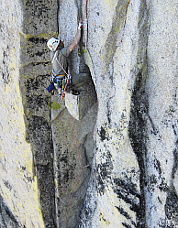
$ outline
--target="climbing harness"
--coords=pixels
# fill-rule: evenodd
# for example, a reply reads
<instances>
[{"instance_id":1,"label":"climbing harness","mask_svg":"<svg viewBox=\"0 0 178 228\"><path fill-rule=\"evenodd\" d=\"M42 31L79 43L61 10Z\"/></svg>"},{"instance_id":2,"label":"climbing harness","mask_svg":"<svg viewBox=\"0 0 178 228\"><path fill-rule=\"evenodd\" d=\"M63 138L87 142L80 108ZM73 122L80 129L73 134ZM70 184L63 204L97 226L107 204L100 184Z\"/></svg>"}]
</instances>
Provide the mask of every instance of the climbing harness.
<instances>
[{"instance_id":1,"label":"climbing harness","mask_svg":"<svg viewBox=\"0 0 178 228\"><path fill-rule=\"evenodd\" d=\"M74 119L72 116L72 122L74 135L76 147L78 155L79 162L80 166L80 171L78 175L77 179L73 192L72 192L70 200L68 204L65 218L65 228L67 228L67 219L68 211L74 195L75 191L79 181L81 175L84 170L88 167L90 166L88 165L87 165L83 167L81 161L78 147L76 135L75 130Z\"/></svg>"},{"instance_id":2,"label":"climbing harness","mask_svg":"<svg viewBox=\"0 0 178 228\"><path fill-rule=\"evenodd\" d=\"M51 78L51 82L55 85L53 86L58 90L60 97L62 94L62 97L65 91L67 92L68 90L69 92L70 86L72 83L72 76L69 74L67 77L66 74L62 75L55 76L52 72Z\"/></svg>"}]
</instances>

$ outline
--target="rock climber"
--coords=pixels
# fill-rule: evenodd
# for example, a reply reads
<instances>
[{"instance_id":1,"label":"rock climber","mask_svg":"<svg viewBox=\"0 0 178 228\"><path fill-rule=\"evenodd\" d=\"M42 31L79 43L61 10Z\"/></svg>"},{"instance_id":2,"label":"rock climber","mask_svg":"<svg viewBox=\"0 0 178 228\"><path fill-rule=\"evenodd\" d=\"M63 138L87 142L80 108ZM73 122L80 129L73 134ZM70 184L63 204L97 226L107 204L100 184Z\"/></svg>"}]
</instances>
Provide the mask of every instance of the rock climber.
<instances>
[{"instance_id":1,"label":"rock climber","mask_svg":"<svg viewBox=\"0 0 178 228\"><path fill-rule=\"evenodd\" d=\"M47 89L52 95L54 94L54 90L57 89L59 93L59 95L62 95L62 85L64 82L64 78L66 81L66 77L67 71L66 73L67 65L67 58L68 58L70 54L77 45L79 43L81 36L81 30L83 26L82 19L80 19L77 32L72 43L69 45L65 47L63 41L53 37L48 40L47 45L51 52L50 55L52 62L52 72L51 83L48 87Z\"/></svg>"}]
</instances>

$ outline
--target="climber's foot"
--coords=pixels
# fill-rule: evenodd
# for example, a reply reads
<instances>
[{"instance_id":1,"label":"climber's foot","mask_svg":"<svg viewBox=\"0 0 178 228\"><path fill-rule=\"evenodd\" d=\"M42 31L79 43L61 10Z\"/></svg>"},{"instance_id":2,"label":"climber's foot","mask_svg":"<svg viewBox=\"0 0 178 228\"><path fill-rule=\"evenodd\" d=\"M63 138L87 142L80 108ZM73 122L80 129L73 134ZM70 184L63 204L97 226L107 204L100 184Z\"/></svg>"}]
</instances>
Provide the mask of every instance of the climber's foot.
<instances>
[{"instance_id":1,"label":"climber's foot","mask_svg":"<svg viewBox=\"0 0 178 228\"><path fill-rule=\"evenodd\" d=\"M74 90L73 88L72 93L74 95L79 95L81 93L77 90Z\"/></svg>"}]
</instances>

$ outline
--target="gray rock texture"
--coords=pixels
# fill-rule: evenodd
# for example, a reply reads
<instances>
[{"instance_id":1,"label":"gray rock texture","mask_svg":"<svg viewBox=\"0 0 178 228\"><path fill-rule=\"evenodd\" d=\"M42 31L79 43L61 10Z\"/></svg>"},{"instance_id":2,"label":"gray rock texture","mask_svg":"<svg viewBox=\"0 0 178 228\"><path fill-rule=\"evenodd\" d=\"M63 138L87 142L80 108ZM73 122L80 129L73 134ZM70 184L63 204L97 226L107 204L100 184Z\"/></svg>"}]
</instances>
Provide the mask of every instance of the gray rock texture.
<instances>
[{"instance_id":1,"label":"gray rock texture","mask_svg":"<svg viewBox=\"0 0 178 228\"><path fill-rule=\"evenodd\" d=\"M1 86L0 91L0 105L1 109L0 128L0 207L0 226L4 228L8 227L44 227L44 222L42 217L37 178L34 173L33 165L32 146L26 139L26 132L27 128L24 121L24 110L21 93L19 86L21 84L20 75L21 56L20 58L22 48L20 44L20 34L22 31L24 17L23 16L23 8L19 1L10 2L2 0L0 12L1 17L0 28L1 32L0 41L1 46L0 53L0 70L1 74L0 81Z\"/></svg>"},{"instance_id":2,"label":"gray rock texture","mask_svg":"<svg viewBox=\"0 0 178 228\"><path fill-rule=\"evenodd\" d=\"M1 46L0 55L0 85L0 106L1 110L0 127L0 227L10 227L87 228L120 228L147 227L152 228L163 227L178 228L178 148L177 73L177 0L137 0L73 1L69 0L51 1L44 0L9 1L1 0L0 19L0 42ZM83 18L82 38L79 44L70 55L68 68L71 74L88 73L91 80L79 87L80 93L77 108L81 114L79 120L73 118L65 105L65 101L60 99L57 94L51 97L45 89L48 85L51 72L51 65L46 43L50 37L57 36L67 45L71 43L76 33L79 17ZM70 109L70 98L68 98L68 108Z\"/></svg>"}]
</instances>

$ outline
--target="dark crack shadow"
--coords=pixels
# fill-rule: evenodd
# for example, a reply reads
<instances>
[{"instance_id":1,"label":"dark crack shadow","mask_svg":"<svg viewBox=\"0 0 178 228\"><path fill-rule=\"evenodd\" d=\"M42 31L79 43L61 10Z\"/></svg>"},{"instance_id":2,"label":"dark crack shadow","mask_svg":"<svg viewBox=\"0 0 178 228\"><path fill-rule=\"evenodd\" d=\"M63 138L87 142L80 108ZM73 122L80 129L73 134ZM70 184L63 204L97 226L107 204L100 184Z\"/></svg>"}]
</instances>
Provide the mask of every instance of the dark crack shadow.
<instances>
[{"instance_id":1,"label":"dark crack shadow","mask_svg":"<svg viewBox=\"0 0 178 228\"><path fill-rule=\"evenodd\" d=\"M144 116L147 112L147 106L145 103L145 94L143 80L142 81L143 75L139 73L136 80L134 91L132 97L132 103L130 120L129 127L129 135L131 143L131 145L136 155L140 170L140 196L139 203L138 207L136 211L138 223L140 228L145 226L145 197L144 193L145 179L145 159L144 159L146 152L145 138L146 138L145 124Z\"/></svg>"},{"instance_id":2,"label":"dark crack shadow","mask_svg":"<svg viewBox=\"0 0 178 228\"><path fill-rule=\"evenodd\" d=\"M153 131L156 132L154 125L150 118L148 114L149 105L147 95L145 91L147 74L147 67L148 63L147 58L147 48L149 28L148 23L148 12L146 2L144 0L140 7L139 16L140 19L138 23L139 33L139 38L138 42L140 46L138 50L137 57L137 62L141 67L136 66L135 73L135 83L131 99L131 108L129 126L129 136L132 148L137 158L138 163L140 170L140 194L138 198L139 202L136 209L137 227L141 228L145 228L145 194L144 190L146 183L146 174L145 159L147 151L146 145L147 133L147 129L146 127L148 120L152 127L153 127Z\"/></svg>"},{"instance_id":3,"label":"dark crack shadow","mask_svg":"<svg viewBox=\"0 0 178 228\"><path fill-rule=\"evenodd\" d=\"M17 228L22 227L17 221L15 217L11 211L6 204L5 204L3 199L1 195L0 196L0 227L3 228L12 228L10 227ZM25 228L25 226L23 227Z\"/></svg>"}]
</instances>

